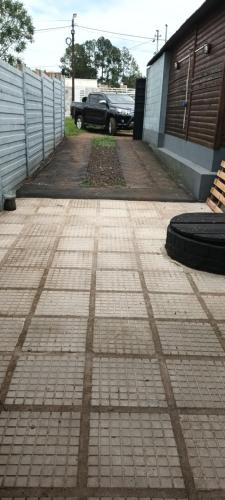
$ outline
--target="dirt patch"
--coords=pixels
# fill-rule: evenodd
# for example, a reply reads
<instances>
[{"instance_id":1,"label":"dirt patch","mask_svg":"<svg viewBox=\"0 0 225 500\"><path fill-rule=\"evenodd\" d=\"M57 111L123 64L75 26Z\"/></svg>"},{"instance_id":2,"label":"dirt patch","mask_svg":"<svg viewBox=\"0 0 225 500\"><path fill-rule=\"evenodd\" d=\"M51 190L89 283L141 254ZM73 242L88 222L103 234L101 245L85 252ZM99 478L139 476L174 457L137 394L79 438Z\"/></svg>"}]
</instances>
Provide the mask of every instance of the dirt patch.
<instances>
[{"instance_id":1,"label":"dirt patch","mask_svg":"<svg viewBox=\"0 0 225 500\"><path fill-rule=\"evenodd\" d=\"M120 164L117 149L117 145L115 141L108 139L103 140L93 140L91 153L87 169L87 179L81 184L88 186L94 187L115 186L125 186L126 184Z\"/></svg>"}]
</instances>

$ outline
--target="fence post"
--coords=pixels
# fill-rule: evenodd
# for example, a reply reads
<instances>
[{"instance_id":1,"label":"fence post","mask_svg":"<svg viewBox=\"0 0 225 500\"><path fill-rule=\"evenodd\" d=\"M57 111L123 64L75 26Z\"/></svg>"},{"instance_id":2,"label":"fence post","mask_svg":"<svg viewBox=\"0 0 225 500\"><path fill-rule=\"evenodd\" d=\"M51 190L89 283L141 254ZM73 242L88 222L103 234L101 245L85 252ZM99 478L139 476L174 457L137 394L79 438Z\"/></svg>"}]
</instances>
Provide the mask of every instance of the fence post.
<instances>
[{"instance_id":1,"label":"fence post","mask_svg":"<svg viewBox=\"0 0 225 500\"><path fill-rule=\"evenodd\" d=\"M55 114L55 79L53 79L53 124L54 140L54 150L56 147L56 131Z\"/></svg>"},{"instance_id":2,"label":"fence post","mask_svg":"<svg viewBox=\"0 0 225 500\"><path fill-rule=\"evenodd\" d=\"M26 86L26 70L24 69L22 69L23 77L23 90L24 110L24 122L25 140L25 144L26 164L26 172L27 178L29 175L29 153L28 134L27 114L27 105Z\"/></svg>"},{"instance_id":3,"label":"fence post","mask_svg":"<svg viewBox=\"0 0 225 500\"><path fill-rule=\"evenodd\" d=\"M63 80L61 78L61 140L63 136L63 97L62 99L63 93L63 88L62 84Z\"/></svg>"},{"instance_id":4,"label":"fence post","mask_svg":"<svg viewBox=\"0 0 225 500\"><path fill-rule=\"evenodd\" d=\"M44 100L44 78L45 77L41 76L41 80L42 98L42 142L43 156L43 160L45 160L45 136L44 138L45 132L45 117Z\"/></svg>"}]
</instances>

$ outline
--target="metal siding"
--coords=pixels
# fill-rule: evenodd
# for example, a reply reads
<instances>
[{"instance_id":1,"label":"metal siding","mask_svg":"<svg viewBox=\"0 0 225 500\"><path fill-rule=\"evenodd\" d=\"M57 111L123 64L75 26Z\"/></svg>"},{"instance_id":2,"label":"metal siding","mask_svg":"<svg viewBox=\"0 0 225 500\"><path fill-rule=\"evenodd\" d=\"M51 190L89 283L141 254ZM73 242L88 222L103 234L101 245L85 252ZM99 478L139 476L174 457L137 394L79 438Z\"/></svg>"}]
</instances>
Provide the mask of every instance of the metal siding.
<instances>
[{"instance_id":1,"label":"metal siding","mask_svg":"<svg viewBox=\"0 0 225 500\"><path fill-rule=\"evenodd\" d=\"M0 62L0 172L2 191L1 195L8 193L26 177L26 154L25 131L24 105L23 90L23 76L21 72L1 61Z\"/></svg>"},{"instance_id":2,"label":"metal siding","mask_svg":"<svg viewBox=\"0 0 225 500\"><path fill-rule=\"evenodd\" d=\"M3 196L11 191L15 191L18 186L27 176L32 174L39 166L41 161L51 154L55 147L62 139L64 135L65 93L64 81L53 80L44 75L40 76L26 68L22 72L5 63L0 60L0 210L2 206Z\"/></svg>"}]
</instances>

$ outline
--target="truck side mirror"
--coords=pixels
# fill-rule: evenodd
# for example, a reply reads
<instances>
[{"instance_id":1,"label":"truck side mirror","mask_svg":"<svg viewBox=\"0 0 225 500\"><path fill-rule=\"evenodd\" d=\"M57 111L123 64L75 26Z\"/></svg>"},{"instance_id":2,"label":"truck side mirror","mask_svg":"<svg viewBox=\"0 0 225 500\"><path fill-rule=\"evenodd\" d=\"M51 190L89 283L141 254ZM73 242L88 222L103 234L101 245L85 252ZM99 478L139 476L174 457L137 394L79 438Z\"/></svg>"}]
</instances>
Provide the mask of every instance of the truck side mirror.
<instances>
[{"instance_id":1,"label":"truck side mirror","mask_svg":"<svg viewBox=\"0 0 225 500\"><path fill-rule=\"evenodd\" d=\"M101 100L100 99L99 104L107 106L105 105L107 105L107 101L105 100Z\"/></svg>"}]
</instances>

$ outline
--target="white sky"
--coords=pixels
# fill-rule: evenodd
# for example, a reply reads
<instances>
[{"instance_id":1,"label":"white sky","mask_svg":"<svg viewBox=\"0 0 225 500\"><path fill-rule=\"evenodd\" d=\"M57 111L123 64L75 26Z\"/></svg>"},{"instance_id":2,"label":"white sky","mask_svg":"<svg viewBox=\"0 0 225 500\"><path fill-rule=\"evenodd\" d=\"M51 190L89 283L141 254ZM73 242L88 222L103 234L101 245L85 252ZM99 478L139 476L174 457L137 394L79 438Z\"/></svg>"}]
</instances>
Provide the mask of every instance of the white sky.
<instances>
[{"instance_id":1,"label":"white sky","mask_svg":"<svg viewBox=\"0 0 225 500\"><path fill-rule=\"evenodd\" d=\"M77 24L89 27L96 28L142 36L153 37L156 29L159 29L164 39L165 24L168 23L168 33L170 37L188 17L202 4L204 0L82 0L22 0L31 16L36 29L69 25L73 12L77 12ZM24 61L29 67L57 71L59 67L59 61L65 50L65 38L70 35L70 27L53 31L36 33L34 43L27 48L23 56ZM97 38L102 35L111 39L112 43L119 47L125 46L129 48L137 61L144 75L147 63L156 49L156 45L149 40L146 44L143 40L114 36L85 30L80 28L76 28L76 42L81 43L88 39Z\"/></svg>"}]
</instances>

